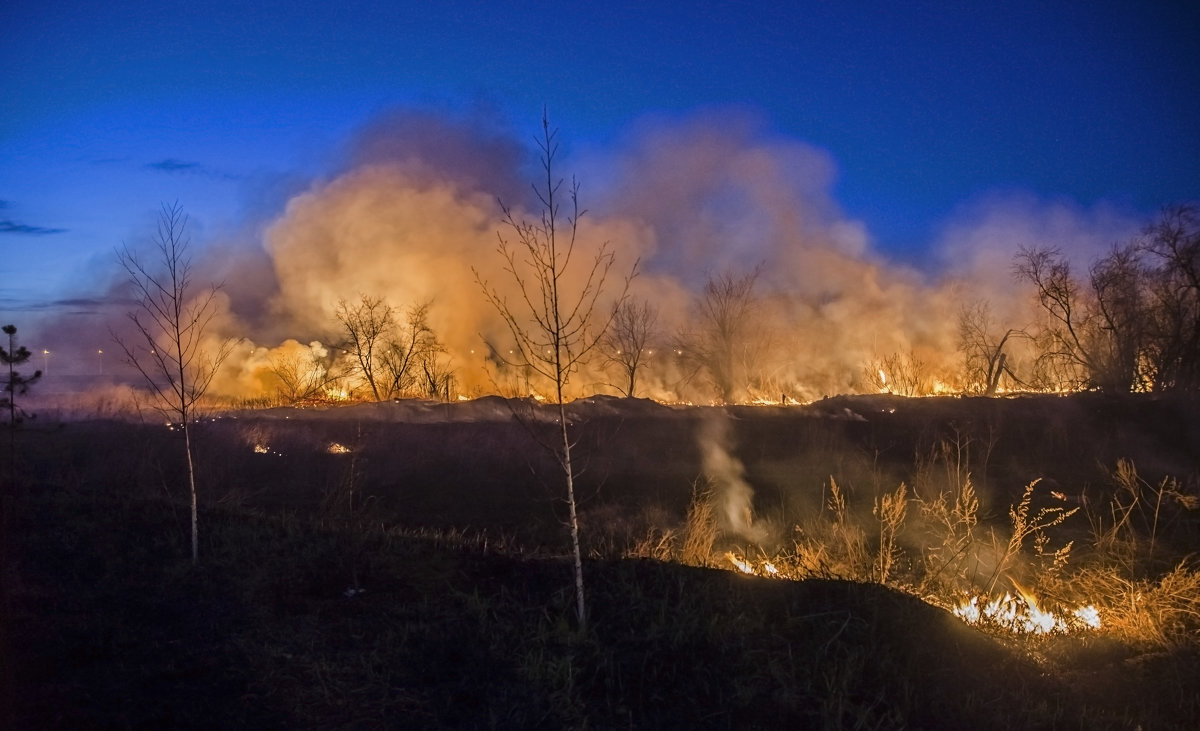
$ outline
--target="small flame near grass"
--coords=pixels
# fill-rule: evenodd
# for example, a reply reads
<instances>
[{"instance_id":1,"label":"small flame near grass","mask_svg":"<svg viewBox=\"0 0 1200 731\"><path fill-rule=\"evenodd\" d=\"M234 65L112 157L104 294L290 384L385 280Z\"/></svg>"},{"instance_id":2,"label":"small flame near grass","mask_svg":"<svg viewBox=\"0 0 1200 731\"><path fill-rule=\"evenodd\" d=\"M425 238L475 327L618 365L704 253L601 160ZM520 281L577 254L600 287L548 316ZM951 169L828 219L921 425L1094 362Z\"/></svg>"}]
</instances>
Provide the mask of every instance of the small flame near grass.
<instances>
[{"instance_id":1,"label":"small flame near grass","mask_svg":"<svg viewBox=\"0 0 1200 731\"><path fill-rule=\"evenodd\" d=\"M1030 591L1021 587L1014 582L1016 593L1006 592L1002 597L992 598L982 595L967 598L951 609L952 613L967 623L975 626L998 629L1017 634L1044 635L1096 630L1101 629L1100 613L1094 605L1089 604L1077 607L1068 614L1061 614L1043 609ZM773 578L788 578L771 560L763 560L756 564L729 550L724 556L736 570L744 574Z\"/></svg>"},{"instance_id":2,"label":"small flame near grass","mask_svg":"<svg viewBox=\"0 0 1200 731\"><path fill-rule=\"evenodd\" d=\"M342 444L334 442L328 446L327 451L330 454L347 454L351 452L350 448Z\"/></svg>"},{"instance_id":3,"label":"small flame near grass","mask_svg":"<svg viewBox=\"0 0 1200 731\"><path fill-rule=\"evenodd\" d=\"M726 557L739 571L746 574L781 578L782 576L778 568L770 561L765 560L759 563L757 567L733 552L726 552Z\"/></svg>"},{"instance_id":4,"label":"small flame near grass","mask_svg":"<svg viewBox=\"0 0 1200 731\"><path fill-rule=\"evenodd\" d=\"M726 555L727 559L738 569L743 573L750 574L755 574L754 569L752 565L731 552L727 552Z\"/></svg>"},{"instance_id":5,"label":"small flame near grass","mask_svg":"<svg viewBox=\"0 0 1200 731\"><path fill-rule=\"evenodd\" d=\"M1077 631L1095 630L1100 628L1100 616L1095 606L1090 604L1078 607L1068 615L1057 614L1041 608L1034 597L1018 588L1016 596L1007 592L1001 597L989 599L985 596L975 596L965 600L952 610L953 614L969 624L993 627L1021 634L1061 634Z\"/></svg>"}]
</instances>

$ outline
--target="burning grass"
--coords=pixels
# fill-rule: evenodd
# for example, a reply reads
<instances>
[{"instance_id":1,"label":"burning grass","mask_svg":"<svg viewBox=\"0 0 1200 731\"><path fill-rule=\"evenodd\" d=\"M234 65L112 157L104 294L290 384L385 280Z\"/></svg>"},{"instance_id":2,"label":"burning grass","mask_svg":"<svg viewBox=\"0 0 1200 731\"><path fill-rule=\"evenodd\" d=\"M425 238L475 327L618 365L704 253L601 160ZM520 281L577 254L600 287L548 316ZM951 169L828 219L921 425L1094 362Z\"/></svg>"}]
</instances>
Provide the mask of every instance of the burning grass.
<instances>
[{"instance_id":1,"label":"burning grass","mask_svg":"<svg viewBox=\"0 0 1200 731\"><path fill-rule=\"evenodd\" d=\"M1195 503L1175 479L1165 478L1155 487L1141 479L1131 461L1119 460L1113 473L1115 486L1111 504L1089 509L1112 518L1108 523L1092 517L1091 549L1072 563L1073 539L1054 547L1054 541L1074 527L1067 523L1082 509L1063 505L1064 495L1031 481L1008 511L1008 534L991 529L985 538L978 533L980 503L970 474L957 464L945 472L962 480L932 494L911 496L905 483L892 492L878 492L873 500L870 525L856 518L837 479L830 477L822 512L795 528L790 547L767 552L761 547L719 549L732 540L721 533L714 505L719 501L711 488L695 489L682 534L684 550L672 551L672 534L663 536L655 547L655 557L694 565L715 566L758 577L791 580L830 578L887 585L947 610L966 623L1000 636L1057 636L1083 633L1112 638L1145 651L1200 651L1200 572L1187 558L1165 569L1154 562L1165 494L1189 511ZM910 557L902 546L910 502L918 505L924 535Z\"/></svg>"}]
</instances>

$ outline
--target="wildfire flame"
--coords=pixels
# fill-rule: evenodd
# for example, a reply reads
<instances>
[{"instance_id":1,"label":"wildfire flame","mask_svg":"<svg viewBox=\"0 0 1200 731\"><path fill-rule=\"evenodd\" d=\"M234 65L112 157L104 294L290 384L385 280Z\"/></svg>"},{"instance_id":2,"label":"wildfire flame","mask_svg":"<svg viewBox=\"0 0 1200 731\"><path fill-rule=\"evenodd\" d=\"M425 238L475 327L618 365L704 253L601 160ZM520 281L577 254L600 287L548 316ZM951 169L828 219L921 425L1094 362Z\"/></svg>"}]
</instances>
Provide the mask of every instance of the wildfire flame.
<instances>
[{"instance_id":1,"label":"wildfire flame","mask_svg":"<svg viewBox=\"0 0 1200 731\"><path fill-rule=\"evenodd\" d=\"M740 572L753 575L781 578L782 575L777 567L770 561L762 561L756 568L754 565L732 552L726 552L726 557Z\"/></svg>"},{"instance_id":2,"label":"wildfire flame","mask_svg":"<svg viewBox=\"0 0 1200 731\"><path fill-rule=\"evenodd\" d=\"M1009 592L1000 597L992 598L982 595L966 598L951 610L953 614L969 624L1002 629L1013 633L1038 635L1061 634L1077 631L1088 631L1101 629L1101 621L1098 609L1093 604L1081 605L1067 614L1060 614L1042 608L1030 591L1013 582L1016 589L1016 594ZM787 578L773 562L765 560L756 565L731 551L724 556L736 570L745 574L775 578Z\"/></svg>"},{"instance_id":3,"label":"wildfire flame","mask_svg":"<svg viewBox=\"0 0 1200 731\"><path fill-rule=\"evenodd\" d=\"M742 572L748 574L754 574L755 572L753 566L744 560L740 558L731 552L727 552L726 556L729 561Z\"/></svg>"},{"instance_id":4,"label":"wildfire flame","mask_svg":"<svg viewBox=\"0 0 1200 731\"><path fill-rule=\"evenodd\" d=\"M1100 619L1098 610L1090 604L1076 608L1067 617L1041 608L1033 596L1018 587L1017 595L1006 592L1003 596L991 599L981 596L970 597L952 610L953 614L970 624L995 626L1015 633L1036 634L1066 633L1076 630L1094 630L1100 628Z\"/></svg>"}]
</instances>

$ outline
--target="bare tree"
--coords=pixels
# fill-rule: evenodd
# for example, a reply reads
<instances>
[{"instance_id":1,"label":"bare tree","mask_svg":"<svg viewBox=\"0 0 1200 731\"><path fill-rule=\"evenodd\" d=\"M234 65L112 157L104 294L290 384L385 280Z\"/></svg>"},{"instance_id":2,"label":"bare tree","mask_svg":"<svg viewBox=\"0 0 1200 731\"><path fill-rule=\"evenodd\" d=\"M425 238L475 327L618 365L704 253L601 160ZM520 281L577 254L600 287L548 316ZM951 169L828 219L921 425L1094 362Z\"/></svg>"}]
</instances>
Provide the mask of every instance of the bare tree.
<instances>
[{"instance_id":1,"label":"bare tree","mask_svg":"<svg viewBox=\"0 0 1200 731\"><path fill-rule=\"evenodd\" d=\"M1065 380L1055 385L1071 388L1086 386L1117 392L1134 390L1142 381L1142 343L1148 318L1142 293L1145 282L1144 272L1133 247L1114 247L1110 254L1092 265L1086 285L1079 282L1071 273L1069 264L1058 250L1051 248L1020 249L1015 268L1017 275L1034 284L1039 302L1049 321L1034 338L1040 350L1041 371L1055 370Z\"/></svg>"},{"instance_id":2,"label":"bare tree","mask_svg":"<svg viewBox=\"0 0 1200 731\"><path fill-rule=\"evenodd\" d=\"M735 400L739 389L748 383L748 364L756 360L762 349L761 334L753 323L753 316L759 303L754 291L759 272L757 268L752 272L739 276L726 272L708 278L701 297L694 304L694 327L684 331L677 337L677 346L694 373L703 371L722 402L729 403Z\"/></svg>"},{"instance_id":3,"label":"bare tree","mask_svg":"<svg viewBox=\"0 0 1200 731\"><path fill-rule=\"evenodd\" d=\"M638 372L647 354L647 347L655 335L658 310L646 301L630 299L622 303L616 310L610 327L601 341L601 349L607 363L615 367L622 376L622 384L618 387L627 398L635 397Z\"/></svg>"},{"instance_id":4,"label":"bare tree","mask_svg":"<svg viewBox=\"0 0 1200 731\"><path fill-rule=\"evenodd\" d=\"M430 301L409 307L402 324L398 319L399 312L383 298L363 294L357 304L351 305L344 300L339 301L336 316L347 337L342 349L349 355L377 401L417 392L427 393L430 381L437 383L436 395L441 394L451 375L439 358L444 350L428 322Z\"/></svg>"},{"instance_id":5,"label":"bare tree","mask_svg":"<svg viewBox=\"0 0 1200 731\"><path fill-rule=\"evenodd\" d=\"M376 401L384 400L386 393L383 372L383 361L391 332L395 326L395 311L383 298L361 294L358 303L352 305L343 299L339 301L335 314L348 339L342 347L354 360L358 369Z\"/></svg>"},{"instance_id":6,"label":"bare tree","mask_svg":"<svg viewBox=\"0 0 1200 731\"><path fill-rule=\"evenodd\" d=\"M867 381L880 390L904 396L915 396L927 393L930 389L926 372L927 364L917 356L911 349L907 355L897 352L871 361L864 370Z\"/></svg>"},{"instance_id":7,"label":"bare tree","mask_svg":"<svg viewBox=\"0 0 1200 731\"><path fill-rule=\"evenodd\" d=\"M426 302L409 308L404 323L387 343L382 355L382 365L385 376L386 396L393 397L416 391L435 396L438 391L428 394L431 379L437 389L447 374L441 372L438 357L444 350L428 322L428 313L432 303Z\"/></svg>"},{"instance_id":8,"label":"bare tree","mask_svg":"<svg viewBox=\"0 0 1200 731\"><path fill-rule=\"evenodd\" d=\"M1039 351L1038 362L1035 366L1038 372L1054 371L1060 380L1053 385L1057 387L1075 388L1087 385L1090 373L1096 373L1096 361L1088 349L1095 320L1082 303L1081 287L1071 273L1069 264L1056 248L1021 248L1017 256L1014 272L1035 286L1037 299L1048 321L1034 337Z\"/></svg>"},{"instance_id":9,"label":"bare tree","mask_svg":"<svg viewBox=\"0 0 1200 731\"><path fill-rule=\"evenodd\" d=\"M440 345L437 349L428 350L419 357L417 364L421 372L414 378L418 382L417 391L428 398L450 400L454 389L454 375L452 369L444 357L445 351Z\"/></svg>"},{"instance_id":10,"label":"bare tree","mask_svg":"<svg viewBox=\"0 0 1200 731\"><path fill-rule=\"evenodd\" d=\"M270 356L271 369L279 383L277 390L280 397L287 402L293 404L306 400L324 396L327 388L341 376L327 359L327 351L315 342L306 347L299 345L296 349Z\"/></svg>"},{"instance_id":11,"label":"bare tree","mask_svg":"<svg viewBox=\"0 0 1200 731\"><path fill-rule=\"evenodd\" d=\"M513 209L501 203L503 230L499 234L498 252L505 263L504 269L516 287L519 301L512 303L473 268L476 280L508 327L515 347L504 363L528 369L552 384L558 419L558 436L551 448L564 474L573 557L577 618L581 627L586 626L586 608L570 437L563 394L571 376L597 346L612 321L616 308L623 302L638 264L633 265L611 311L598 306L616 257L606 241L589 260L577 260L577 233L581 212L578 200L579 185L575 180L564 193L571 210L566 216L559 210L564 194L561 178L556 178L553 168L558 150L557 136L544 113L541 134L537 139L544 177L532 186L541 207L540 217L534 220L519 218ZM583 275L578 278L569 275L577 271ZM570 281L582 282L570 287Z\"/></svg>"},{"instance_id":12,"label":"bare tree","mask_svg":"<svg viewBox=\"0 0 1200 731\"><path fill-rule=\"evenodd\" d=\"M964 305L959 314L959 332L958 349L963 354L968 388L991 396L995 395L999 387L1001 377L1006 374L1014 381L1020 382L1013 370L1010 357L1005 350L1010 340L1023 335L1021 331L1011 328L1000 334L996 331L988 303L983 300L970 305Z\"/></svg>"},{"instance_id":13,"label":"bare tree","mask_svg":"<svg viewBox=\"0 0 1200 731\"><path fill-rule=\"evenodd\" d=\"M1194 390L1200 387L1200 214L1194 206L1175 206L1166 208L1138 240L1116 247L1092 264L1084 285L1073 279L1062 256L1053 249L1022 250L1017 261L1017 273L1037 286L1039 299L1052 324L1042 332L1042 342L1058 359L1074 364L1087 375L1084 384L1107 390Z\"/></svg>"},{"instance_id":14,"label":"bare tree","mask_svg":"<svg viewBox=\"0 0 1200 731\"><path fill-rule=\"evenodd\" d=\"M191 424L197 402L203 397L220 365L233 349L234 341L226 340L209 349L209 327L216 311L217 284L195 293L193 286L189 236L185 233L188 220L180 204L161 206L155 240L155 251L148 262L124 245L116 254L127 274L138 308L127 314L136 331L132 341L112 333L127 362L141 374L155 398L159 409L180 425L183 434L190 490L192 562L198 564L198 508Z\"/></svg>"},{"instance_id":15,"label":"bare tree","mask_svg":"<svg viewBox=\"0 0 1200 731\"><path fill-rule=\"evenodd\" d=\"M1195 390L1200 387L1200 210L1193 206L1173 206L1165 209L1158 221L1148 227L1138 249L1150 259L1152 271L1150 290L1147 295L1153 315L1151 323L1148 360L1154 364L1154 382L1156 390L1171 389Z\"/></svg>"},{"instance_id":16,"label":"bare tree","mask_svg":"<svg viewBox=\"0 0 1200 731\"><path fill-rule=\"evenodd\" d=\"M1146 303L1147 275L1135 246L1113 246L1108 255L1094 263L1088 274L1095 313L1096 332L1091 333L1090 350L1100 377L1095 379L1097 385L1108 390L1119 391L1142 390L1147 382L1145 369L1149 364L1144 358L1151 315Z\"/></svg>"}]
</instances>

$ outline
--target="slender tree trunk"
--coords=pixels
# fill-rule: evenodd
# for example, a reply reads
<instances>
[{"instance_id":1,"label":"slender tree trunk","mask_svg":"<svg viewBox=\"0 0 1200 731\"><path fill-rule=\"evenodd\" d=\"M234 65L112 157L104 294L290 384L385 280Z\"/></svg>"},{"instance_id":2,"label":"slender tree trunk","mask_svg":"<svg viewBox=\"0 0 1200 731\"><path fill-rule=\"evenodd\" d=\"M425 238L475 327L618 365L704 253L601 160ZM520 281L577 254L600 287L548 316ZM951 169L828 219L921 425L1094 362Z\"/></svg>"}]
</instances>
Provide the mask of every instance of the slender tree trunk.
<instances>
[{"instance_id":1,"label":"slender tree trunk","mask_svg":"<svg viewBox=\"0 0 1200 731\"><path fill-rule=\"evenodd\" d=\"M560 389L558 402L563 449L562 464L566 478L569 513L570 532L572 543L576 601L576 611L580 629L586 629L586 609L578 522L573 480L573 470L571 458L571 449L564 406Z\"/></svg>"},{"instance_id":2,"label":"slender tree trunk","mask_svg":"<svg viewBox=\"0 0 1200 731\"><path fill-rule=\"evenodd\" d=\"M190 427L185 419L183 426L190 492L191 528L191 549L193 566L198 565L198 506L193 456L190 439Z\"/></svg>"}]
</instances>

